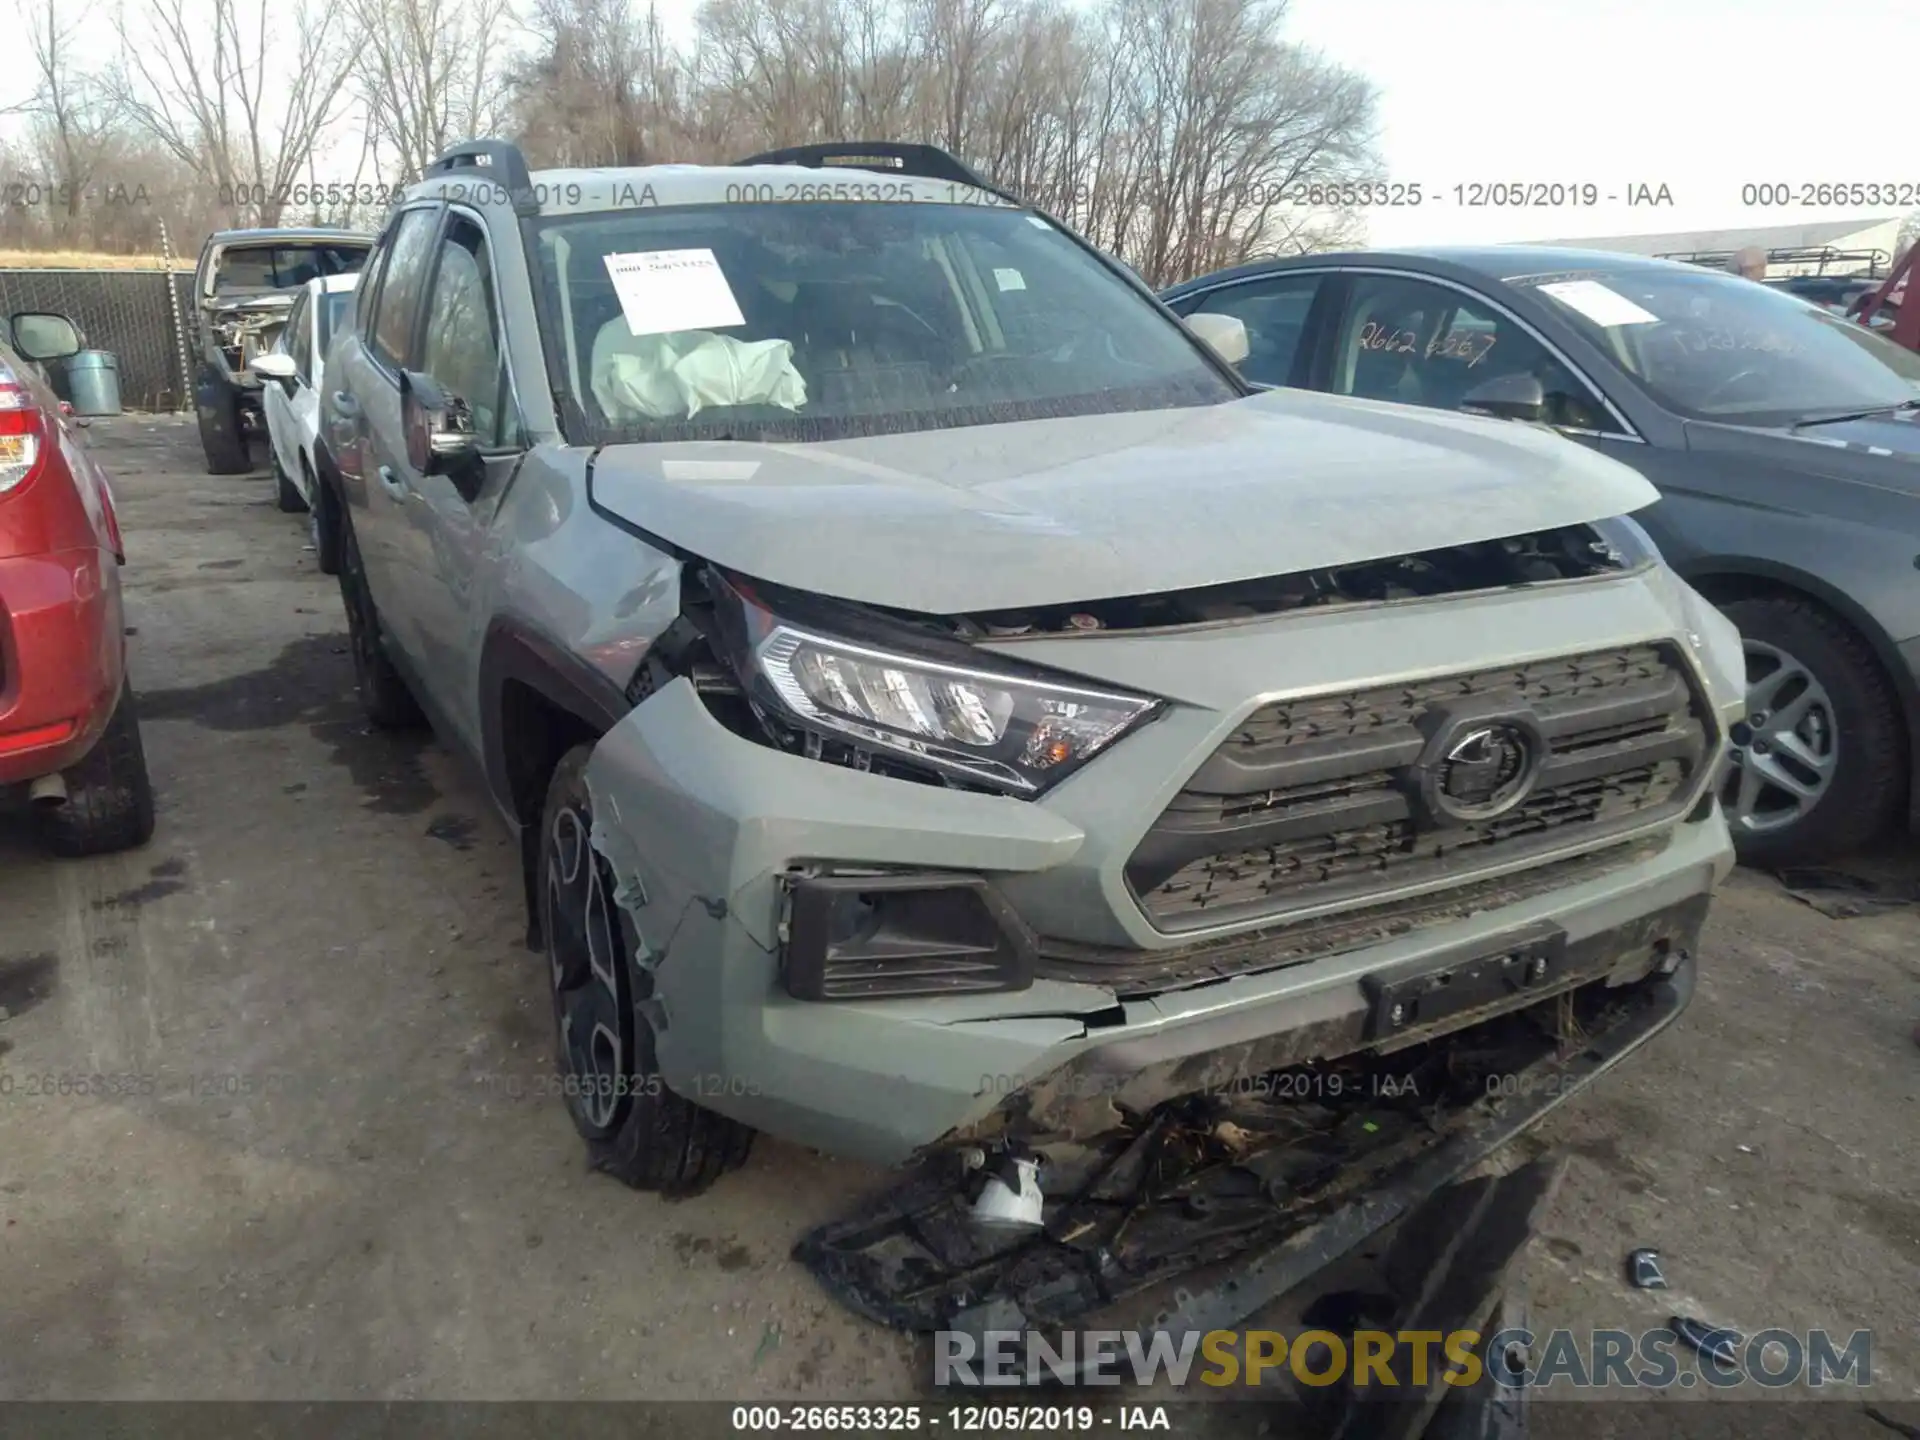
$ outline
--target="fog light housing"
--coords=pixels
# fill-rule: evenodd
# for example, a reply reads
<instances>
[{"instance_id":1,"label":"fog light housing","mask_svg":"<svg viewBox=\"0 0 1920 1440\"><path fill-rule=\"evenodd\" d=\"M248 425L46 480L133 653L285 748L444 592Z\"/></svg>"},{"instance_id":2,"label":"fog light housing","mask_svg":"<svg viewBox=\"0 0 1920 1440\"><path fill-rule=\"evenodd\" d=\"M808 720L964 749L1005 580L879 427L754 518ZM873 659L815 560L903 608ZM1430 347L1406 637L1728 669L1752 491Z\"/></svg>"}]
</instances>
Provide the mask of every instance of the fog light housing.
<instances>
[{"instance_id":1,"label":"fog light housing","mask_svg":"<svg viewBox=\"0 0 1920 1440\"><path fill-rule=\"evenodd\" d=\"M813 1001L858 1000L1024 990L1033 984L1036 950L1033 938L1014 912L981 877L930 872L816 875L792 880L783 966L784 986L797 999Z\"/></svg>"}]
</instances>

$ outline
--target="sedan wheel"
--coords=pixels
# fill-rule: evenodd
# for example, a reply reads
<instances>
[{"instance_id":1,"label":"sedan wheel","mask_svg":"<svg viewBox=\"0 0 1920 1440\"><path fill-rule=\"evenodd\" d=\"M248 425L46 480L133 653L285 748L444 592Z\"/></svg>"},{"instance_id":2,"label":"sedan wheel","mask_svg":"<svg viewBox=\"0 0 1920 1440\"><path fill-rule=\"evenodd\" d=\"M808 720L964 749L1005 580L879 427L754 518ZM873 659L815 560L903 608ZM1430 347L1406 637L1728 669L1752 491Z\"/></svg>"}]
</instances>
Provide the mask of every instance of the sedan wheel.
<instances>
[{"instance_id":1,"label":"sedan wheel","mask_svg":"<svg viewBox=\"0 0 1920 1440\"><path fill-rule=\"evenodd\" d=\"M1823 685L1802 662L1774 645L1750 637L1745 640L1749 708L1746 719L1732 728L1730 765L1723 792L1723 806L1736 833L1759 835L1781 830L1803 819L1825 795L1837 770L1840 737L1834 704Z\"/></svg>"}]
</instances>

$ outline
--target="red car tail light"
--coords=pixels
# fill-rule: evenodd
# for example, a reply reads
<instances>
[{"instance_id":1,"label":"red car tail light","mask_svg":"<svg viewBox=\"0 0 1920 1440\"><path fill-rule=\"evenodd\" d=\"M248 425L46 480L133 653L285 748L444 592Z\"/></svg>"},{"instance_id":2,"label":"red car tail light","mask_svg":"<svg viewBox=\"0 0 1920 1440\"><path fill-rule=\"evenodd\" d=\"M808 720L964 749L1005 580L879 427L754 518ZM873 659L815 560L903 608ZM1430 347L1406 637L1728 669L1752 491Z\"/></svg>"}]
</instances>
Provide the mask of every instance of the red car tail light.
<instances>
[{"instance_id":1,"label":"red car tail light","mask_svg":"<svg viewBox=\"0 0 1920 1440\"><path fill-rule=\"evenodd\" d=\"M0 499L20 488L33 474L44 449L44 421L31 392L19 383L19 379L4 361L0 361Z\"/></svg>"},{"instance_id":2,"label":"red car tail light","mask_svg":"<svg viewBox=\"0 0 1920 1440\"><path fill-rule=\"evenodd\" d=\"M22 752L63 742L71 738L78 731L75 722L68 720L49 725L12 733L0 733L0 755Z\"/></svg>"}]
</instances>

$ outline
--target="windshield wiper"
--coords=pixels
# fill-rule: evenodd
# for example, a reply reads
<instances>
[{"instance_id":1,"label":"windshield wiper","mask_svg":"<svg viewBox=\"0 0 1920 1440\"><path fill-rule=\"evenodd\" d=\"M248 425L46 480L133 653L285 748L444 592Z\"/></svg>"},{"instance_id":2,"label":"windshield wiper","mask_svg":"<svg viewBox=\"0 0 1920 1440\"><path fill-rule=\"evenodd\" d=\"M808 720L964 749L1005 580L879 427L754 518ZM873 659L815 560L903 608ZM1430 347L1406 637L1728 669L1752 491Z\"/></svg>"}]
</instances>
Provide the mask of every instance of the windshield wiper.
<instances>
[{"instance_id":1,"label":"windshield wiper","mask_svg":"<svg viewBox=\"0 0 1920 1440\"><path fill-rule=\"evenodd\" d=\"M1874 407L1870 409L1807 417L1793 423L1792 429L1808 428L1814 426L1900 413L1909 410L1920 409L1920 397L1890 405Z\"/></svg>"}]
</instances>

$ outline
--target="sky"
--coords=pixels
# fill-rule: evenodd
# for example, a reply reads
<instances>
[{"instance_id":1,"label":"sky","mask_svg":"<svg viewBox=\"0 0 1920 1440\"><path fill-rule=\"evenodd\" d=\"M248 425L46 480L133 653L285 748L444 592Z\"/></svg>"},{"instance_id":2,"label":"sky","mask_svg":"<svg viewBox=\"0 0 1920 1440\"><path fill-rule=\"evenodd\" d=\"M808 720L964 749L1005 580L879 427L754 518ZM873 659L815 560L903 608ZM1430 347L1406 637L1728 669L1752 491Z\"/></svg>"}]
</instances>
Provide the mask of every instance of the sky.
<instances>
[{"instance_id":1,"label":"sky","mask_svg":"<svg viewBox=\"0 0 1920 1440\"><path fill-rule=\"evenodd\" d=\"M1913 84L1895 57L1920 57L1920 2L1905 0L1610 0L1606 5L1559 0L1292 0L1287 34L1372 79L1380 91L1381 145L1388 180L1422 184L1422 205L1368 212L1368 240L1377 245L1555 239L1795 223L1902 213L1901 205L1772 208L1742 204L1745 184L1874 183L1904 188L1920 206L1920 134L1912 125ZM1502 181L1594 186L1621 199L1589 208L1474 210L1457 204L1454 187ZM1628 207L1624 199L1635 184L1669 187L1673 205Z\"/></svg>"},{"instance_id":2,"label":"sky","mask_svg":"<svg viewBox=\"0 0 1920 1440\"><path fill-rule=\"evenodd\" d=\"M1613 0L1605 6L1571 0L1291 0L1286 35L1369 77L1380 90L1380 144L1386 181L1421 187L1421 205L1368 209L1368 242L1379 245L1557 239L1887 216L1920 207L1920 137L1911 126L1911 86L1896 57L1920 57L1920 0L1661 0ZM1912 194L1910 204L1743 205L1744 184L1782 186L1791 199L1802 184L1878 184ZM1594 187L1599 203L1553 207L1469 206L1456 188L1504 183ZM689 37L695 0L659 0L670 33ZM32 83L21 67L0 76L0 105L27 97ZM1656 195L1664 185L1672 204L1628 205L1638 186Z\"/></svg>"}]
</instances>

